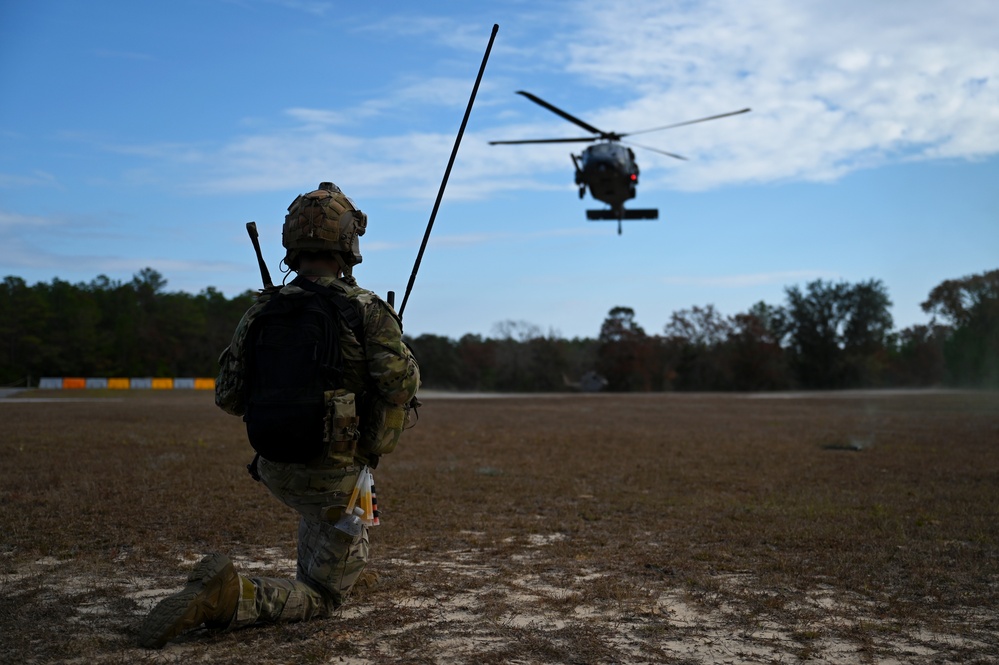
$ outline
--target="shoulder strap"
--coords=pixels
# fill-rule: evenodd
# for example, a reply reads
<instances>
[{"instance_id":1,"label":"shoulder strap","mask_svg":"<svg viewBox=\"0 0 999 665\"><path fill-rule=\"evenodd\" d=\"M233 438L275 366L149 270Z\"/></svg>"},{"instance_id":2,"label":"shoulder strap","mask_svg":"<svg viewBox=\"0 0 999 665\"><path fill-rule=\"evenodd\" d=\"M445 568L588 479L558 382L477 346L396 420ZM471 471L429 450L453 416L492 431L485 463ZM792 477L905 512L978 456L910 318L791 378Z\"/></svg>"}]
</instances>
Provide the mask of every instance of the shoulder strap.
<instances>
[{"instance_id":1,"label":"shoulder strap","mask_svg":"<svg viewBox=\"0 0 999 665\"><path fill-rule=\"evenodd\" d=\"M306 278L299 276L294 279L291 284L310 292L322 295L332 302L343 320L360 344L364 347L364 337L363 322L356 310L345 296L327 287L321 285Z\"/></svg>"}]
</instances>

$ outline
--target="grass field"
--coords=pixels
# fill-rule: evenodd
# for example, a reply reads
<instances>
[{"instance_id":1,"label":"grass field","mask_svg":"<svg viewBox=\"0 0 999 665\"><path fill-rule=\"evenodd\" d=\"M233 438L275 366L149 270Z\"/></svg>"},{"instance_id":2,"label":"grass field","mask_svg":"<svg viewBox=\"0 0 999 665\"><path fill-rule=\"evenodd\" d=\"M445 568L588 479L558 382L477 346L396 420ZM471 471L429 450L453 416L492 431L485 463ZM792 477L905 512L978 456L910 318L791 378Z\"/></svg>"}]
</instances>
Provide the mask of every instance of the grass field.
<instances>
[{"instance_id":1,"label":"grass field","mask_svg":"<svg viewBox=\"0 0 999 665\"><path fill-rule=\"evenodd\" d=\"M380 574L379 587L362 591L334 618L213 635L197 630L156 653L135 648L136 625L156 601L179 588L194 562L209 551L227 552L241 572L294 575L296 516L250 479L243 466L251 459L240 421L215 409L210 392L41 393L35 390L0 403L0 663L77 663L498 663L993 663L999 661L999 393L853 393L774 397L726 395L575 395L481 399L425 398L419 423L375 472L383 525L372 529L372 568Z\"/></svg>"}]
</instances>

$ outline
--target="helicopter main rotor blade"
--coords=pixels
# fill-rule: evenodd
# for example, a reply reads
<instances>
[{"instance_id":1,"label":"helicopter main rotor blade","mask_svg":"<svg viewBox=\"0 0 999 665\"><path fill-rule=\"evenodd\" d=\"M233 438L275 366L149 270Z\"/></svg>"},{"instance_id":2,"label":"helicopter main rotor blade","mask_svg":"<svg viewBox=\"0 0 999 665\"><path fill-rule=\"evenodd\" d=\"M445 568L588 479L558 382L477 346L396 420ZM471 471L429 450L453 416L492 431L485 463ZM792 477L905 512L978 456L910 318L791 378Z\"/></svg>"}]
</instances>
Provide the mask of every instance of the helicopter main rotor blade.
<instances>
[{"instance_id":1,"label":"helicopter main rotor blade","mask_svg":"<svg viewBox=\"0 0 999 665\"><path fill-rule=\"evenodd\" d=\"M668 152L660 149L631 142L622 141L621 144L637 147L675 158L681 160L685 161L689 161L688 158L684 157L680 155Z\"/></svg>"},{"instance_id":2,"label":"helicopter main rotor blade","mask_svg":"<svg viewBox=\"0 0 999 665\"><path fill-rule=\"evenodd\" d=\"M489 145L506 144L518 144L541 143L563 143L586 142L592 142L596 141L601 137L583 137L581 138L563 138L547 139L525 140L495 141L490 141Z\"/></svg>"},{"instance_id":3,"label":"helicopter main rotor blade","mask_svg":"<svg viewBox=\"0 0 999 665\"><path fill-rule=\"evenodd\" d=\"M751 111L750 107L741 110L688 121L658 127L620 134L620 137L629 136L663 130L676 127L688 125L745 113Z\"/></svg>"},{"instance_id":4,"label":"helicopter main rotor blade","mask_svg":"<svg viewBox=\"0 0 999 665\"><path fill-rule=\"evenodd\" d=\"M522 95L541 106L569 121L589 131L602 136L606 136L608 134L558 108L530 93L525 91L517 91L517 93Z\"/></svg>"}]
</instances>

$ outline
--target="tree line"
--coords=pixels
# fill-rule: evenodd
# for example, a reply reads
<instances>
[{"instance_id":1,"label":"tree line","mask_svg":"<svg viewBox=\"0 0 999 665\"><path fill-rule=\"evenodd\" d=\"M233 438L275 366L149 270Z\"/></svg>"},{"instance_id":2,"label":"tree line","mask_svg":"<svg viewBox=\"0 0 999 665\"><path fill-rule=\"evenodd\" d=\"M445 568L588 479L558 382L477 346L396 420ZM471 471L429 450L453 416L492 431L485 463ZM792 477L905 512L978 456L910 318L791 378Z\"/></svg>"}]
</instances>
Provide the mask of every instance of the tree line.
<instances>
[{"instance_id":1,"label":"tree line","mask_svg":"<svg viewBox=\"0 0 999 665\"><path fill-rule=\"evenodd\" d=\"M214 377L217 373L217 357L230 340L236 323L253 300L252 290L229 299L211 286L197 295L165 291L166 281L156 270L145 268L128 282L116 281L102 275L88 283L73 284L60 280L28 286L22 278L7 276L0 285L0 385L35 385L40 376L121 377L163 376L168 377Z\"/></svg>"},{"instance_id":2,"label":"tree line","mask_svg":"<svg viewBox=\"0 0 999 665\"><path fill-rule=\"evenodd\" d=\"M895 331L890 313L891 301L885 284L876 279L855 283L818 280L785 289L783 304L756 303L748 311L725 317L710 304L673 312L659 333L648 333L636 322L634 309L622 305L609 310L596 338L567 338L525 322L507 321L497 324L491 336L468 334L456 339L430 334L407 338L420 362L425 388L473 391L555 391L601 387L614 391L736 391L921 386L999 387L999 270L944 281L932 289L922 307L931 317L930 323ZM166 279L148 267L124 283L102 275L88 283L72 284L58 279L29 286L23 279L7 276L0 285L0 385L34 385L41 376L215 376L218 353L229 343L236 322L253 300L253 290L228 298L210 286L197 295L166 291Z\"/></svg>"},{"instance_id":3,"label":"tree line","mask_svg":"<svg viewBox=\"0 0 999 665\"><path fill-rule=\"evenodd\" d=\"M930 323L894 331L887 288L876 278L854 284L819 280L785 289L785 303L775 305L759 302L745 312L726 317L710 305L673 312L660 334L649 334L635 321L635 310L621 305L610 310L596 339L565 339L527 323L508 321L498 325L492 338L468 334L457 340L435 335L422 335L411 340L427 387L462 390L545 391L585 388L587 373L598 373L606 389L614 391L739 391L939 386L999 387L999 274L999 270L942 282L931 291L921 308L933 317Z\"/></svg>"}]
</instances>

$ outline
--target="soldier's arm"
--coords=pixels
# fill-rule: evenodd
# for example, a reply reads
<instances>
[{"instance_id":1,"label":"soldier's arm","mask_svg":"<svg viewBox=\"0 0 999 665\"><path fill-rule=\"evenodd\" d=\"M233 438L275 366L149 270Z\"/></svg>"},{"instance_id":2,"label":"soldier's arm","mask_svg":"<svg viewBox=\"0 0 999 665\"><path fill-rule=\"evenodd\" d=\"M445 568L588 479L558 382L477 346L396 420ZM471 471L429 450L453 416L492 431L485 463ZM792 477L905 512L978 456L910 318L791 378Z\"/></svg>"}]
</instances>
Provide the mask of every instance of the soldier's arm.
<instances>
[{"instance_id":1,"label":"soldier's arm","mask_svg":"<svg viewBox=\"0 0 999 665\"><path fill-rule=\"evenodd\" d=\"M400 322L395 314L385 302L376 299L365 310L365 348L369 375L373 385L383 399L392 404L403 406L414 397L420 385L420 375L417 361L410 350L403 341Z\"/></svg>"}]
</instances>

